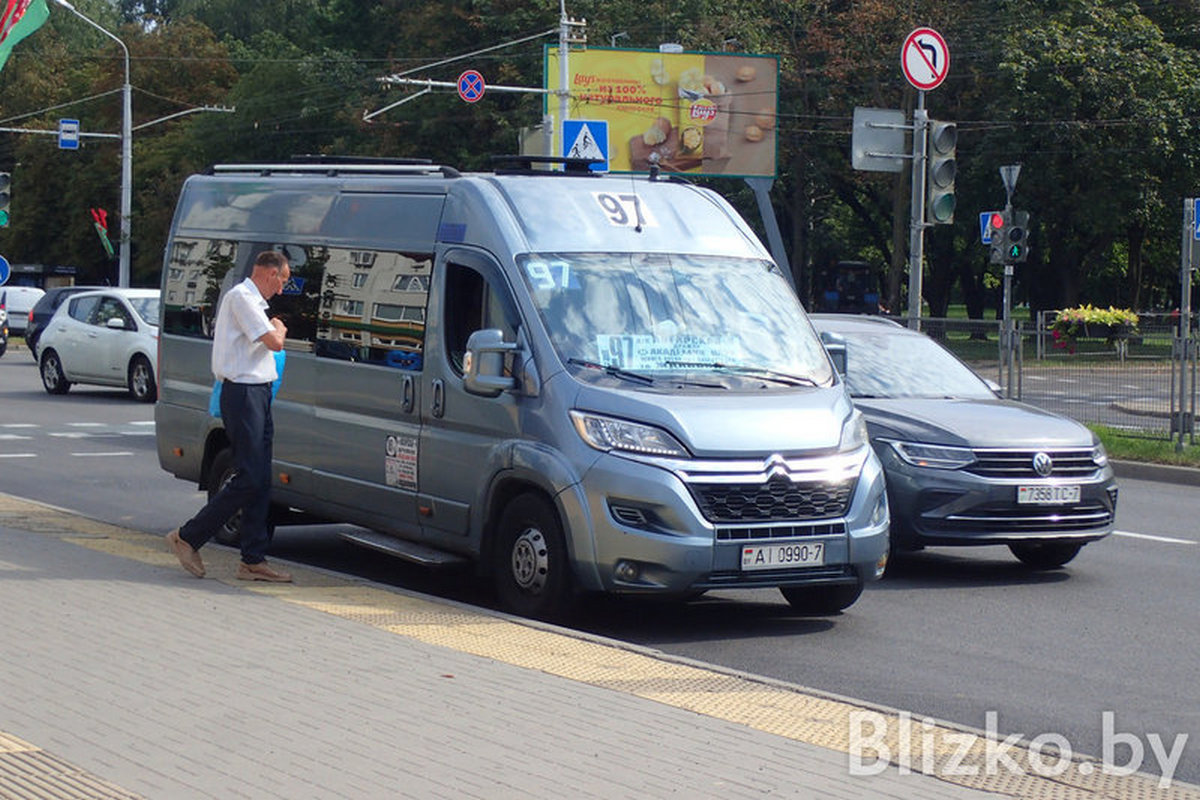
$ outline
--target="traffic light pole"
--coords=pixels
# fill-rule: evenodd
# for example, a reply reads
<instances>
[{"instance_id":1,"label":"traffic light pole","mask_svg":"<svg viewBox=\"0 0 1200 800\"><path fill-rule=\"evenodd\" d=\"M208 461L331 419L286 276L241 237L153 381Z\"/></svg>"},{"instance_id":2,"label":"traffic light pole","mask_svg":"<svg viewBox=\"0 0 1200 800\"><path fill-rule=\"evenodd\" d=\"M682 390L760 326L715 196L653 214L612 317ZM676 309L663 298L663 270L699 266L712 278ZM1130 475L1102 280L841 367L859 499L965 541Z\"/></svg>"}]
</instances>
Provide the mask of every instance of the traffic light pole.
<instances>
[{"instance_id":1,"label":"traffic light pole","mask_svg":"<svg viewBox=\"0 0 1200 800\"><path fill-rule=\"evenodd\" d=\"M923 266L923 240L925 226L926 171L928 115L925 108L925 91L918 91L917 105L913 114L912 195L910 225L908 311L908 327L914 330L920 330Z\"/></svg>"}]
</instances>

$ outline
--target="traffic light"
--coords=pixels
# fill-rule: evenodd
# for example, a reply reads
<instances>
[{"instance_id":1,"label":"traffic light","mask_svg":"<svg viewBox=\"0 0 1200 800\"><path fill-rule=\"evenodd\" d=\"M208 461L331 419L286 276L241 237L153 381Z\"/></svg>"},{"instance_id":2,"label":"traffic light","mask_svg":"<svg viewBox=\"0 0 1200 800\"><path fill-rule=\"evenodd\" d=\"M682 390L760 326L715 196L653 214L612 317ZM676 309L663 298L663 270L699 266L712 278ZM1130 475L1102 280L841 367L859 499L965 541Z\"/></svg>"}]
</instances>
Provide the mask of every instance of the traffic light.
<instances>
[{"instance_id":1,"label":"traffic light","mask_svg":"<svg viewBox=\"0 0 1200 800\"><path fill-rule=\"evenodd\" d=\"M1026 211L1015 211L1008 209L1002 212L994 212L989 221L989 229L991 233L990 262L996 264L1013 264L1027 261L1029 252L1028 229L1030 214Z\"/></svg>"},{"instance_id":2,"label":"traffic light","mask_svg":"<svg viewBox=\"0 0 1200 800\"><path fill-rule=\"evenodd\" d=\"M11 174L6 172L0 172L0 227L8 227L10 219L11 183Z\"/></svg>"},{"instance_id":3,"label":"traffic light","mask_svg":"<svg viewBox=\"0 0 1200 800\"><path fill-rule=\"evenodd\" d=\"M955 194L957 129L954 123L930 120L928 129L927 150L927 173L926 188L927 192L926 221L933 224L948 224L953 222L956 201Z\"/></svg>"},{"instance_id":4,"label":"traffic light","mask_svg":"<svg viewBox=\"0 0 1200 800\"><path fill-rule=\"evenodd\" d=\"M1007 248L1006 252L1008 263L1022 263L1027 261L1029 250L1028 234L1029 212L1025 211L1015 211L1011 213L1013 218L1007 233Z\"/></svg>"}]
</instances>

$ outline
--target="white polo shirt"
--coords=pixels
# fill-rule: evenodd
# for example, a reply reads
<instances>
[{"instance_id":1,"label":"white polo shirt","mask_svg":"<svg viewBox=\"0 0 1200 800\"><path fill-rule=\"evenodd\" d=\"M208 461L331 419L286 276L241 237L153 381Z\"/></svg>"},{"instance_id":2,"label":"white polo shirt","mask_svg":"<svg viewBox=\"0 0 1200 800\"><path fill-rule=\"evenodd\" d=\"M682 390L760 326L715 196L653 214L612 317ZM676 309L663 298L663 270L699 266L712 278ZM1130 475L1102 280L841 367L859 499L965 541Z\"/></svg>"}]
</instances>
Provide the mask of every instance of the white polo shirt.
<instances>
[{"instance_id":1,"label":"white polo shirt","mask_svg":"<svg viewBox=\"0 0 1200 800\"><path fill-rule=\"evenodd\" d=\"M268 304L250 277L231 288L221 300L216 319L211 361L212 370L216 379L248 384L270 383L276 380L277 374L273 351L257 339L274 329L266 313Z\"/></svg>"}]
</instances>

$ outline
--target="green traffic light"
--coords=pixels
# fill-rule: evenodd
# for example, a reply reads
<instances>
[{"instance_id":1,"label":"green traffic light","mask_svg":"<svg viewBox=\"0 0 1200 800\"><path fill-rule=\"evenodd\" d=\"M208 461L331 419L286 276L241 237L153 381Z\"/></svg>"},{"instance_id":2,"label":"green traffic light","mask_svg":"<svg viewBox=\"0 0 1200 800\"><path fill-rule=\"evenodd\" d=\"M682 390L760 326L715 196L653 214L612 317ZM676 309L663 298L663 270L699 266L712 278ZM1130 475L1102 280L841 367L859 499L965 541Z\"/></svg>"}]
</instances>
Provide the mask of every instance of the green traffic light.
<instances>
[{"instance_id":1,"label":"green traffic light","mask_svg":"<svg viewBox=\"0 0 1200 800\"><path fill-rule=\"evenodd\" d=\"M0 210L0 227L4 227L8 226L9 222L9 215L8 211L4 210Z\"/></svg>"},{"instance_id":2,"label":"green traffic light","mask_svg":"<svg viewBox=\"0 0 1200 800\"><path fill-rule=\"evenodd\" d=\"M955 194L942 194L932 199L929 208L934 223L947 223L953 220L956 205Z\"/></svg>"}]
</instances>

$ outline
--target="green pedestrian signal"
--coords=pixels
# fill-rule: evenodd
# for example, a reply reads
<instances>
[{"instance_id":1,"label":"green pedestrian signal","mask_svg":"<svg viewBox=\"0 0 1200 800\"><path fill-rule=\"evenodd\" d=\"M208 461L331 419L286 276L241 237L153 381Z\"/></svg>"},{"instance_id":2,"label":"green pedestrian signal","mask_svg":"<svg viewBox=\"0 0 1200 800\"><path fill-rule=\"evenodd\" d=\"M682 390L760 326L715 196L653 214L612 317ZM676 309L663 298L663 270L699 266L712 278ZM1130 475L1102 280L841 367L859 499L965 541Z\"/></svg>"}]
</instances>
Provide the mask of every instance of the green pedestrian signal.
<instances>
[{"instance_id":1,"label":"green pedestrian signal","mask_svg":"<svg viewBox=\"0 0 1200 800\"><path fill-rule=\"evenodd\" d=\"M10 218L11 184L11 174L6 172L0 172L0 227L8 227Z\"/></svg>"}]
</instances>

